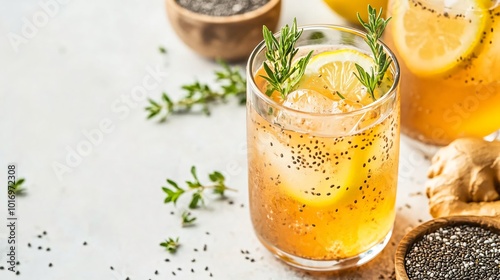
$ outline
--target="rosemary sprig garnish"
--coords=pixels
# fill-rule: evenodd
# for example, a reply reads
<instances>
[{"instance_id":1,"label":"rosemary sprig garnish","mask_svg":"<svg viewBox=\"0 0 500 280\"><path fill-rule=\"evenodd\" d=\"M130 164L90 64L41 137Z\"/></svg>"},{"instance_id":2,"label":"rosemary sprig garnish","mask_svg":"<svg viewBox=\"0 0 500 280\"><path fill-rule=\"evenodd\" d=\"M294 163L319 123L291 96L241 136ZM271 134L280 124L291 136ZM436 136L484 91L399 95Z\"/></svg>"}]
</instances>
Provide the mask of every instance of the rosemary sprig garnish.
<instances>
[{"instance_id":1,"label":"rosemary sprig garnish","mask_svg":"<svg viewBox=\"0 0 500 280\"><path fill-rule=\"evenodd\" d=\"M167 251L168 251L171 253L175 253L180 245L179 241L179 237L178 237L175 239L174 239L170 237L168 239L161 243L160 242L160 246L165 247Z\"/></svg>"},{"instance_id":2,"label":"rosemary sprig garnish","mask_svg":"<svg viewBox=\"0 0 500 280\"><path fill-rule=\"evenodd\" d=\"M213 190L213 193L224 196L226 190L230 190L235 191L234 189L230 188L225 185L225 178L220 172L216 171L209 174L209 180L214 184L210 185L202 185L199 180L196 173L196 167L192 165L191 169L191 173L193 177L194 181L186 181L188 188L186 189L182 188L174 181L170 179L165 180L172 187L162 187L162 189L167 195L163 203L168 203L173 202L175 205L179 198L184 194L192 190L192 195L191 200L189 204L189 208L193 209L198 207L200 203L204 204L203 192L209 189Z\"/></svg>"},{"instance_id":3,"label":"rosemary sprig garnish","mask_svg":"<svg viewBox=\"0 0 500 280\"><path fill-rule=\"evenodd\" d=\"M302 34L303 30L298 31L296 19L294 19L292 26L285 25L281 30L279 39L275 37L271 31L265 25L263 28L263 35L267 50L265 54L267 61L262 64L267 76L260 75L270 83L265 93L269 96L275 91L279 92L283 99L291 92L298 83L304 74L306 66L310 59L313 52L309 52L307 56L300 58L296 63L292 65L293 60L299 50L294 46Z\"/></svg>"},{"instance_id":4,"label":"rosemary sprig garnish","mask_svg":"<svg viewBox=\"0 0 500 280\"><path fill-rule=\"evenodd\" d=\"M367 89L372 99L376 100L374 92L376 87L379 86L388 68L392 62L392 59L384 52L383 47L378 41L381 37L387 24L391 18L385 19L381 17L383 9L381 8L378 14L374 8L370 5L368 5L368 22L364 22L359 13L357 14L360 24L366 29L367 33L365 40L372 52L375 64L375 69L371 68L371 73L366 72L360 65L356 64L356 66L358 73L354 73L359 80Z\"/></svg>"},{"instance_id":5,"label":"rosemary sprig garnish","mask_svg":"<svg viewBox=\"0 0 500 280\"><path fill-rule=\"evenodd\" d=\"M245 104L246 100L246 81L238 69L229 67L226 63L219 61L220 65L222 66L222 70L215 72L215 77L221 89L215 90L207 84L203 84L198 81L181 87L188 93L175 103L170 96L164 92L160 100L156 101L149 99L149 106L144 109L149 112L148 119L161 115L160 122L164 122L171 114L178 114L190 112L196 106L201 107L201 111L208 115L210 114L210 104L227 101L229 97L234 96L238 99L240 104Z\"/></svg>"},{"instance_id":6,"label":"rosemary sprig garnish","mask_svg":"<svg viewBox=\"0 0 500 280\"><path fill-rule=\"evenodd\" d=\"M182 214L182 226L185 227L192 226L196 220L197 218L191 215L191 212L187 211L184 211Z\"/></svg>"}]
</instances>

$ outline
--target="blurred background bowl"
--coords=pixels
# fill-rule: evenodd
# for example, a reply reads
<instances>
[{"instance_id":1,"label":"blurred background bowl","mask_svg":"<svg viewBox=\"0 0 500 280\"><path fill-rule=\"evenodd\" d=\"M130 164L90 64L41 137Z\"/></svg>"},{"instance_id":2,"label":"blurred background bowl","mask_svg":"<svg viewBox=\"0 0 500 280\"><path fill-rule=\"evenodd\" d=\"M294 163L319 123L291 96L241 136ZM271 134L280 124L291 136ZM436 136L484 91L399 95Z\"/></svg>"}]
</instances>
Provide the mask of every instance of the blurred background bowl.
<instances>
[{"instance_id":1,"label":"blurred background bowl","mask_svg":"<svg viewBox=\"0 0 500 280\"><path fill-rule=\"evenodd\" d=\"M181 6L174 0L166 0L167 15L173 28L182 41L197 53L205 57L213 59L222 59L226 61L239 61L246 60L251 52L259 42L263 40L262 33L262 28L265 24L270 30L275 31L278 23L281 11L281 0L272 0L255 10L241 14L230 16L211 16L193 12Z\"/></svg>"}]
</instances>

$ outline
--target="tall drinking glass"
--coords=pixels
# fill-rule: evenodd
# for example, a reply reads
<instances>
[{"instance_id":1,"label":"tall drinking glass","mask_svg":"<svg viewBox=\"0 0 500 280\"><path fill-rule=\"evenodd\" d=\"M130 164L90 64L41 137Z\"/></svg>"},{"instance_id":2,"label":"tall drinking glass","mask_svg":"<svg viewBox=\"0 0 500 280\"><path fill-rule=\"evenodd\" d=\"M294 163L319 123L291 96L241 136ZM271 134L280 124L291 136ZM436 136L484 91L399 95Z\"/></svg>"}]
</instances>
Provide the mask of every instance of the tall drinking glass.
<instances>
[{"instance_id":1,"label":"tall drinking glass","mask_svg":"<svg viewBox=\"0 0 500 280\"><path fill-rule=\"evenodd\" d=\"M306 82L285 99L266 95L266 81L260 76L264 74L262 66L265 59L265 44L261 42L250 56L247 68L247 128L250 213L256 234L264 246L275 255L290 265L310 270L335 270L363 264L379 253L389 240L394 222L398 167L399 141L399 68L393 53L384 45L384 50L393 61L385 78L379 99L363 104L364 97L356 95L361 101L320 94L312 90L318 84ZM338 78L328 82L340 86L356 82L352 67L354 61L371 61L370 50L363 40L365 34L353 29L336 26L304 26L302 37L297 44L299 57L312 50L313 56L308 66L323 65L324 73L314 77L324 78L326 74ZM367 94L360 87L360 95Z\"/></svg>"},{"instance_id":2,"label":"tall drinking glass","mask_svg":"<svg viewBox=\"0 0 500 280\"><path fill-rule=\"evenodd\" d=\"M500 129L500 10L499 1L475 0L446 1L441 0L390 0L388 12L392 19L386 31L386 41L399 59L403 81L401 85L402 103L402 131L409 136L423 142L436 145L445 145L459 137L484 137Z\"/></svg>"}]
</instances>

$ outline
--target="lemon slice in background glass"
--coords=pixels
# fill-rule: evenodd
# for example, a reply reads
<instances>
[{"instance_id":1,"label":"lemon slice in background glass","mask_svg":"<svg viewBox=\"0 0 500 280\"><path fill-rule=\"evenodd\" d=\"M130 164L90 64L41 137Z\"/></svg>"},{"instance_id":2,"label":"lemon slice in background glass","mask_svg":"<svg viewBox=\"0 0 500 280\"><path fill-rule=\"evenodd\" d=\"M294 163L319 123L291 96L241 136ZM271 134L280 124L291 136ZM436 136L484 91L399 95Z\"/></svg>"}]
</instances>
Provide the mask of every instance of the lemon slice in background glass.
<instances>
[{"instance_id":1,"label":"lemon slice in background glass","mask_svg":"<svg viewBox=\"0 0 500 280\"><path fill-rule=\"evenodd\" d=\"M484 3L479 0L462 0L458 1L447 1L449 4L434 2L415 4L411 1L400 1L394 12L392 21L389 25L393 32L394 41L401 58L405 61L408 68L414 73L421 76L437 75L449 72L468 58L479 43L486 24L487 10L483 8ZM422 6L432 3L432 6L426 7Z\"/></svg>"}]
</instances>

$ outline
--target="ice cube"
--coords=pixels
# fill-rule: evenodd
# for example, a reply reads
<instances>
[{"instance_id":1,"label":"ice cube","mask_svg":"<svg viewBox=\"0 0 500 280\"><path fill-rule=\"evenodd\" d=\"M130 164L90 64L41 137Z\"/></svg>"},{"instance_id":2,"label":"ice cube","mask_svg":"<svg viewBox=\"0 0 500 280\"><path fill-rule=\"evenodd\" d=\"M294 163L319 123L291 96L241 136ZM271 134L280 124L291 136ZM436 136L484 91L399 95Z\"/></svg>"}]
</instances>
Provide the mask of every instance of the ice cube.
<instances>
[{"instance_id":1,"label":"ice cube","mask_svg":"<svg viewBox=\"0 0 500 280\"><path fill-rule=\"evenodd\" d=\"M361 104L351 100L338 98L337 100L331 99L320 93L313 90L305 89L301 89L290 93L282 104L286 107L307 113L325 114L325 118L305 115L283 110L277 114L275 122L279 124L284 128L301 132L314 133L318 135L348 135L355 128L361 117L362 116L355 116L344 118L331 117L327 115L350 112L362 108Z\"/></svg>"},{"instance_id":2,"label":"ice cube","mask_svg":"<svg viewBox=\"0 0 500 280\"><path fill-rule=\"evenodd\" d=\"M292 92L287 95L286 99L283 103L284 106L290 108L300 111L312 113L333 113L334 101L315 91L311 90L300 89Z\"/></svg>"},{"instance_id":3,"label":"ice cube","mask_svg":"<svg viewBox=\"0 0 500 280\"><path fill-rule=\"evenodd\" d=\"M343 113L353 111L362 107L361 104L344 99L333 100L313 90L302 89L291 92L286 99L283 103L284 106L290 108L300 111L304 112L326 114Z\"/></svg>"}]
</instances>

